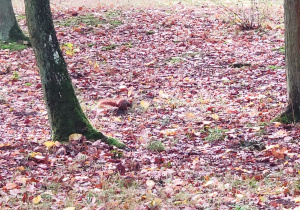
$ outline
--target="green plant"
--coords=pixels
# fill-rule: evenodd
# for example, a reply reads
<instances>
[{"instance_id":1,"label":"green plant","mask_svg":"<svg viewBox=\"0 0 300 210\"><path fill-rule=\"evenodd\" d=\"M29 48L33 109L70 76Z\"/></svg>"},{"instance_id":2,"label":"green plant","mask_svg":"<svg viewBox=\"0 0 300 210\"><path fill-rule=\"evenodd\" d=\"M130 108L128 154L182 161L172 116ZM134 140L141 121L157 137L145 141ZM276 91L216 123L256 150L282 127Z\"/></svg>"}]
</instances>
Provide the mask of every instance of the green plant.
<instances>
[{"instance_id":1,"label":"green plant","mask_svg":"<svg viewBox=\"0 0 300 210\"><path fill-rule=\"evenodd\" d=\"M149 150L160 152L165 150L165 148L164 144L160 141L151 141L147 147Z\"/></svg>"},{"instance_id":2,"label":"green plant","mask_svg":"<svg viewBox=\"0 0 300 210\"><path fill-rule=\"evenodd\" d=\"M171 63L176 64L177 64L183 61L182 58L178 57L172 57L170 60Z\"/></svg>"},{"instance_id":3,"label":"green plant","mask_svg":"<svg viewBox=\"0 0 300 210\"><path fill-rule=\"evenodd\" d=\"M113 26L111 27L116 27L123 24L123 22L118 20L112 20L108 22Z\"/></svg>"},{"instance_id":4,"label":"green plant","mask_svg":"<svg viewBox=\"0 0 300 210\"><path fill-rule=\"evenodd\" d=\"M155 32L151 30L146 32L147 35L151 35L155 33Z\"/></svg>"},{"instance_id":5,"label":"green plant","mask_svg":"<svg viewBox=\"0 0 300 210\"><path fill-rule=\"evenodd\" d=\"M124 155L122 151L118 150L112 150L111 153L113 154L112 158L117 159L122 158Z\"/></svg>"},{"instance_id":6,"label":"green plant","mask_svg":"<svg viewBox=\"0 0 300 210\"><path fill-rule=\"evenodd\" d=\"M12 76L11 79L14 80L19 80L19 76L18 72L14 71Z\"/></svg>"},{"instance_id":7,"label":"green plant","mask_svg":"<svg viewBox=\"0 0 300 210\"><path fill-rule=\"evenodd\" d=\"M285 47L284 46L277 48L273 48L272 51L277 51L281 53L281 54L285 54Z\"/></svg>"},{"instance_id":8,"label":"green plant","mask_svg":"<svg viewBox=\"0 0 300 210\"><path fill-rule=\"evenodd\" d=\"M115 11L111 11L106 14L106 17L109 18L114 18L120 16L122 12L117 10Z\"/></svg>"},{"instance_id":9,"label":"green plant","mask_svg":"<svg viewBox=\"0 0 300 210\"><path fill-rule=\"evenodd\" d=\"M208 137L207 135L204 139L207 141L213 141L222 140L226 137L225 132L229 131L226 129L221 129L217 127L216 128L210 129L208 129Z\"/></svg>"},{"instance_id":10,"label":"green plant","mask_svg":"<svg viewBox=\"0 0 300 210\"><path fill-rule=\"evenodd\" d=\"M109 45L103 46L101 50L104 51L112 50L116 48L118 46L114 44Z\"/></svg>"},{"instance_id":11,"label":"green plant","mask_svg":"<svg viewBox=\"0 0 300 210\"><path fill-rule=\"evenodd\" d=\"M128 42L123 44L121 44L129 48L132 48L133 46L132 42Z\"/></svg>"},{"instance_id":12,"label":"green plant","mask_svg":"<svg viewBox=\"0 0 300 210\"><path fill-rule=\"evenodd\" d=\"M273 70L278 69L283 69L285 67L277 66L269 65L271 66L266 67Z\"/></svg>"}]
</instances>

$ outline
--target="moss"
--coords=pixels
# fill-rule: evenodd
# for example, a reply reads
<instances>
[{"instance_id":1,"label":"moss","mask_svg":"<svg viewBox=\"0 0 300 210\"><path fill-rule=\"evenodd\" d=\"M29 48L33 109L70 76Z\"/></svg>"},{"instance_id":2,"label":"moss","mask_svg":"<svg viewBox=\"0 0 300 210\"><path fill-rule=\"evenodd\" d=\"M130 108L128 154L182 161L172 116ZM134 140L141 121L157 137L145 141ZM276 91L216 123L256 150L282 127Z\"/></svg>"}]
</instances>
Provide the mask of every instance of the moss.
<instances>
[{"instance_id":1,"label":"moss","mask_svg":"<svg viewBox=\"0 0 300 210\"><path fill-rule=\"evenodd\" d=\"M284 124L289 124L297 122L300 122L300 112L295 110L294 110L288 106L286 110L278 116L274 117L271 122L280 122Z\"/></svg>"},{"instance_id":2,"label":"moss","mask_svg":"<svg viewBox=\"0 0 300 210\"><path fill-rule=\"evenodd\" d=\"M9 43L5 42L0 42L0 49L4 49L2 50L8 49L12 51L20 51L27 48L27 46L25 45L14 42Z\"/></svg>"},{"instance_id":3,"label":"moss","mask_svg":"<svg viewBox=\"0 0 300 210\"><path fill-rule=\"evenodd\" d=\"M57 20L54 22L60 26L65 26L67 27L74 26L76 27L83 23L87 25L88 26L96 26L104 24L108 23L107 22L106 20L100 19L92 14L87 14L87 15L72 17L68 17L70 18Z\"/></svg>"}]
</instances>

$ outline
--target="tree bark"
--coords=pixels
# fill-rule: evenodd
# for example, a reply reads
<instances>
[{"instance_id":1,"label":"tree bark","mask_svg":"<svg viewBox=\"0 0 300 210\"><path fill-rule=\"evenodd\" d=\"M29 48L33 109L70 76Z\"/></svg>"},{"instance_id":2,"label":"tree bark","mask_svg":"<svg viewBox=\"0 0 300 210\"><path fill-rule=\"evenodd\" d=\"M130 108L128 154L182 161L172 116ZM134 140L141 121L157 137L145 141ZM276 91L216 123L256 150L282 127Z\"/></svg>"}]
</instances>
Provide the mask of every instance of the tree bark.
<instances>
[{"instance_id":1,"label":"tree bark","mask_svg":"<svg viewBox=\"0 0 300 210\"><path fill-rule=\"evenodd\" d=\"M120 148L125 148L124 144L115 139L107 137L93 128L83 112L75 94L63 55L59 45L53 23L49 0L25 0L25 8L27 21L32 47L33 47L42 82L43 91L51 127L52 135L52 140L65 141L69 141L69 135L76 133L83 134L87 139L94 140L100 139L105 142L111 145L114 145Z\"/></svg>"},{"instance_id":2,"label":"tree bark","mask_svg":"<svg viewBox=\"0 0 300 210\"><path fill-rule=\"evenodd\" d=\"M0 12L0 40L3 41L15 41L24 40L29 41L29 38L25 36L19 26L14 13L11 0L3 0L1 1Z\"/></svg>"},{"instance_id":3,"label":"tree bark","mask_svg":"<svg viewBox=\"0 0 300 210\"><path fill-rule=\"evenodd\" d=\"M299 122L300 118L300 0L284 0L284 12L285 34L285 50L286 68L287 88L288 104L285 111L281 115L274 119L284 123L288 123Z\"/></svg>"}]
</instances>

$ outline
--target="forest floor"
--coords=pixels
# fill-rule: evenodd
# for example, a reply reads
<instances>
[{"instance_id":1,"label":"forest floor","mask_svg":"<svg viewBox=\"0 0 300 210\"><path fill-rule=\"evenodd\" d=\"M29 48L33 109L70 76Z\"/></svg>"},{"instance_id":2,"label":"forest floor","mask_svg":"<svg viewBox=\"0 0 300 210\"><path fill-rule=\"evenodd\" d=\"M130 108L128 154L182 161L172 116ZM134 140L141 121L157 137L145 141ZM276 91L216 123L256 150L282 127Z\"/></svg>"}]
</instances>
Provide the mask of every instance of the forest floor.
<instances>
[{"instance_id":1,"label":"forest floor","mask_svg":"<svg viewBox=\"0 0 300 210\"><path fill-rule=\"evenodd\" d=\"M0 190L0 208L5 209L13 208L26 209L284 209L300 207L300 166L299 125L285 125L269 121L282 111L287 103L284 63L284 31L282 8L273 12L260 30L242 30L226 15L223 7L205 5L188 7L183 4L175 4L169 8L115 9L99 6L92 8L61 8L53 6L54 23L75 89L82 106L93 125L107 135L115 137L127 144L131 151L122 151L99 142L88 142L81 138L68 144L51 143L48 118L43 100L40 78L31 47L20 51L0 50ZM116 116L116 108L98 106L99 100L125 98L133 100L133 106L126 115ZM19 13L18 19L22 28L26 31L24 14Z\"/></svg>"}]
</instances>

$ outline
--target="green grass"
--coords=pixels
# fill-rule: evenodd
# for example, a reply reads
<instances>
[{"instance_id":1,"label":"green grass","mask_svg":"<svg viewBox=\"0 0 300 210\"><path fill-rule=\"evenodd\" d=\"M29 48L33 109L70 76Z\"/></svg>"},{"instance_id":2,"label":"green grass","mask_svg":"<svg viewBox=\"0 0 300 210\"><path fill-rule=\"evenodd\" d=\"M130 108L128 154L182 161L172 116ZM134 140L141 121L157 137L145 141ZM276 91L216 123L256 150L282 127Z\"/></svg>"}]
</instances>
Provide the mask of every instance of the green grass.
<instances>
[{"instance_id":1,"label":"green grass","mask_svg":"<svg viewBox=\"0 0 300 210\"><path fill-rule=\"evenodd\" d=\"M26 45L17 43L18 42L9 42L11 43L4 42L0 42L0 49L4 50L8 49L12 51L20 51L26 49L27 47Z\"/></svg>"},{"instance_id":2,"label":"green grass","mask_svg":"<svg viewBox=\"0 0 300 210\"><path fill-rule=\"evenodd\" d=\"M56 22L54 23L60 26L64 26L69 27L74 26L78 26L83 23L84 24L88 26L96 26L101 25L107 23L105 20L99 19L99 17L96 17L92 14L86 14L86 15L71 17L64 19L57 20L53 21Z\"/></svg>"},{"instance_id":3,"label":"green grass","mask_svg":"<svg viewBox=\"0 0 300 210\"><path fill-rule=\"evenodd\" d=\"M224 140L226 136L225 133L225 132L229 131L225 129L221 129L216 127L217 128L209 129L208 130L208 136L205 137L206 142L207 141L211 141Z\"/></svg>"},{"instance_id":4,"label":"green grass","mask_svg":"<svg viewBox=\"0 0 300 210\"><path fill-rule=\"evenodd\" d=\"M165 148L164 144L160 141L151 141L147 147L148 149L154 151L161 152L165 150Z\"/></svg>"},{"instance_id":5,"label":"green grass","mask_svg":"<svg viewBox=\"0 0 300 210\"><path fill-rule=\"evenodd\" d=\"M104 51L112 50L116 48L118 46L114 44L109 45L103 46L101 50Z\"/></svg>"}]
</instances>

